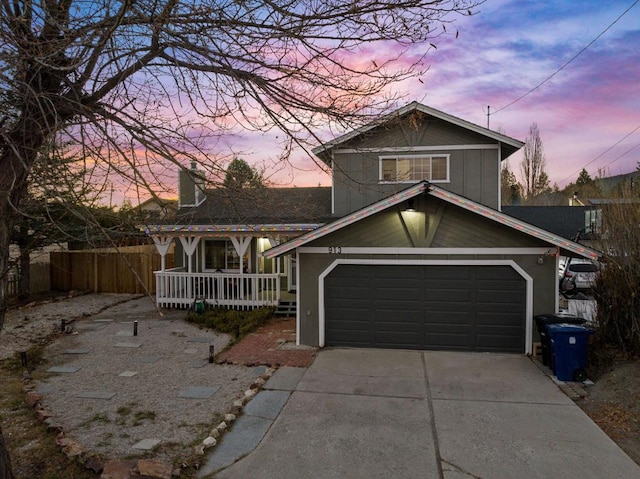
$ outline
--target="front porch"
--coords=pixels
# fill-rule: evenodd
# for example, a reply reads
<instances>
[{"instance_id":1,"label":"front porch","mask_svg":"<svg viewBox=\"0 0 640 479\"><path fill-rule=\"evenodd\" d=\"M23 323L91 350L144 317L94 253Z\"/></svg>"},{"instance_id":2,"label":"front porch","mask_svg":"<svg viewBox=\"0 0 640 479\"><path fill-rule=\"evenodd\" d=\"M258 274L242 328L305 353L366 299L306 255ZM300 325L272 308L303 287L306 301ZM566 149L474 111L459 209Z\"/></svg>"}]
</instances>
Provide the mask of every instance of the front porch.
<instances>
[{"instance_id":1,"label":"front porch","mask_svg":"<svg viewBox=\"0 0 640 479\"><path fill-rule=\"evenodd\" d=\"M156 282L156 299L158 306L169 308L189 308L197 301L202 301L206 304L215 307L223 307L241 309L250 309L262 307L275 307L283 296L291 296L281 289L281 274L277 273L270 274L250 273L188 272L183 268L174 268L167 270L155 272Z\"/></svg>"},{"instance_id":2,"label":"front porch","mask_svg":"<svg viewBox=\"0 0 640 479\"><path fill-rule=\"evenodd\" d=\"M265 259L262 254L270 248L312 229L318 225L295 225L223 226L219 225L207 226L184 225L180 226L157 225L147 227L146 231L152 238L161 257L161 269L154 272L156 283L156 302L162 308L189 308L197 301L201 301L210 306L240 309L250 309L262 307L277 307L282 299L295 301L295 291L297 287L297 273L295 257L285 256L273 259ZM166 269L165 257L173 246L175 253L175 268Z\"/></svg>"}]
</instances>

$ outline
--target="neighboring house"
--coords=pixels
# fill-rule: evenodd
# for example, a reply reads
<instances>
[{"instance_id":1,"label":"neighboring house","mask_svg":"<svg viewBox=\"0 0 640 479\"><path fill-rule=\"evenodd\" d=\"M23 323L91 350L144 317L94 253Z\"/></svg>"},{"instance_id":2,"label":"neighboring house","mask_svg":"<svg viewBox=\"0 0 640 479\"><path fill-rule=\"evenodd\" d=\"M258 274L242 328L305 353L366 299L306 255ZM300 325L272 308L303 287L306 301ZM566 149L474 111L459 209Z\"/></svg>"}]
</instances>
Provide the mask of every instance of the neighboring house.
<instances>
[{"instance_id":1,"label":"neighboring house","mask_svg":"<svg viewBox=\"0 0 640 479\"><path fill-rule=\"evenodd\" d=\"M565 238L595 249L602 250L606 249L606 235L603 229L603 216L610 212L609 208L614 206L617 212L613 214L619 214L627 208L637 209L640 204L640 199L584 199L581 206L506 206L501 209L504 213Z\"/></svg>"},{"instance_id":2,"label":"neighboring house","mask_svg":"<svg viewBox=\"0 0 640 479\"><path fill-rule=\"evenodd\" d=\"M298 343L319 346L343 346L531 353L534 315L558 311L557 276L559 254L596 259L598 252L500 212L500 162L523 146L522 142L417 103L412 104L313 150L334 171L332 188L267 189L251 203L256 211L247 211L235 194L220 190L188 195L195 204L181 208L181 221L173 225L155 225L148 230L161 251L176 237L187 258L182 271L157 272L173 290L191 290L182 304L187 304L202 290L209 303L220 304L220 289L230 282L253 304L261 303L258 293L274 289L260 278L271 274L286 281L288 290L296 290ZM180 186L199 182L197 171L184 171ZM232 267L214 274L213 268L223 264ZM172 303L161 294L157 297L161 304ZM297 189L303 197L290 199Z\"/></svg>"},{"instance_id":3,"label":"neighboring house","mask_svg":"<svg viewBox=\"0 0 640 479\"><path fill-rule=\"evenodd\" d=\"M598 230L600 223L600 209L594 206L503 206L502 211L506 214L567 239L589 246Z\"/></svg>"},{"instance_id":4,"label":"neighboring house","mask_svg":"<svg viewBox=\"0 0 640 479\"><path fill-rule=\"evenodd\" d=\"M162 219L173 218L176 214L178 210L178 200L153 197L144 201L137 206L136 209L143 217L150 219Z\"/></svg>"}]
</instances>

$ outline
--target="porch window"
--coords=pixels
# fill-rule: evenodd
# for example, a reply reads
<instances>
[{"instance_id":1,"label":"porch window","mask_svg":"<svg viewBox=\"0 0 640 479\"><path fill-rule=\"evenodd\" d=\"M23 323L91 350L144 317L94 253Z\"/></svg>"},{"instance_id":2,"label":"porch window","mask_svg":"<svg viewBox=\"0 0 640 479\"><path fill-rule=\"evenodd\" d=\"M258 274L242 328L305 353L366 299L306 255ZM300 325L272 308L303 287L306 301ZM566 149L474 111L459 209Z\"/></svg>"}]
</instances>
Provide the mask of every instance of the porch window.
<instances>
[{"instance_id":1,"label":"porch window","mask_svg":"<svg viewBox=\"0 0 640 479\"><path fill-rule=\"evenodd\" d=\"M392 183L413 183L424 180L435 182L449 182L449 155L408 155L406 156L384 156L380 157L380 181Z\"/></svg>"},{"instance_id":2,"label":"porch window","mask_svg":"<svg viewBox=\"0 0 640 479\"><path fill-rule=\"evenodd\" d=\"M205 271L226 270L240 270L240 258L233 244L230 240L205 240L204 269ZM246 255L244 265L248 265Z\"/></svg>"}]
</instances>

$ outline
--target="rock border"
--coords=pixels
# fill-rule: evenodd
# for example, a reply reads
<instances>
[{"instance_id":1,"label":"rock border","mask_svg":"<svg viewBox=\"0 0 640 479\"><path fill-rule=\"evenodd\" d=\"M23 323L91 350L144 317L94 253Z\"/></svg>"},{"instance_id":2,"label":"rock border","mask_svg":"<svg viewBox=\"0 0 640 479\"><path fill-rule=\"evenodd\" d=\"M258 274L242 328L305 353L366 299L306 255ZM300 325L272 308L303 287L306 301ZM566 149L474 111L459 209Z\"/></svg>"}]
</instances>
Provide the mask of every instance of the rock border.
<instances>
[{"instance_id":1,"label":"rock border","mask_svg":"<svg viewBox=\"0 0 640 479\"><path fill-rule=\"evenodd\" d=\"M230 412L225 415L225 419L212 429L209 434L199 445L194 447L194 453L198 456L203 456L205 450L215 447L229 427L242 413L247 403L259 392L266 382L275 372L278 369L274 367L268 367L264 373L257 377L247 390L245 390L243 396L235 401Z\"/></svg>"},{"instance_id":2,"label":"rock border","mask_svg":"<svg viewBox=\"0 0 640 479\"><path fill-rule=\"evenodd\" d=\"M88 470L101 475L101 479L117 479L116 471L127 472L129 478L143 477L149 479L169 479L180 476L181 469L161 461L146 459L123 461L104 459L99 455L88 450L77 441L67 436L62 425L56 422L53 414L46 410L41 404L42 396L36 392L29 373L25 371L22 376L24 400L33 411L37 419L47 425L47 431L55 433L55 443L69 460L76 461ZM243 412L245 406L262 388L266 382L277 370L277 366L270 366L254 380L242 396L235 400L230 411L224 416L224 420L210 430L209 434L194 448L194 455L201 456L217 445L230 426ZM184 462L183 467L191 465Z\"/></svg>"}]
</instances>

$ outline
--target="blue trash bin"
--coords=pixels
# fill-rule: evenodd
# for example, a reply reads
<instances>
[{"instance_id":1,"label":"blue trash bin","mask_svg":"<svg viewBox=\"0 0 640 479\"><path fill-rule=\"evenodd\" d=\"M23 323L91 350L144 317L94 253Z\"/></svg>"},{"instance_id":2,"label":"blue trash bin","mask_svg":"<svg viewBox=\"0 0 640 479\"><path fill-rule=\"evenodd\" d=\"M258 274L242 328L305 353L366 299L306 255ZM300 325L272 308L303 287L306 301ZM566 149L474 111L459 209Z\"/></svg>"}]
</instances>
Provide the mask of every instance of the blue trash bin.
<instances>
[{"instance_id":1,"label":"blue trash bin","mask_svg":"<svg viewBox=\"0 0 640 479\"><path fill-rule=\"evenodd\" d=\"M583 325L586 321L586 319L562 313L555 314L547 314L535 316L534 319L540 338L542 354L542 364L552 369L552 351L550 338L547 331L547 326L553 324L566 324Z\"/></svg>"},{"instance_id":2,"label":"blue trash bin","mask_svg":"<svg viewBox=\"0 0 640 479\"><path fill-rule=\"evenodd\" d=\"M552 347L552 369L558 380L567 381L582 380L586 379L585 369L587 362L587 346L589 337L594 331L582 326L567 324L550 324L546 326L550 339Z\"/></svg>"}]
</instances>

